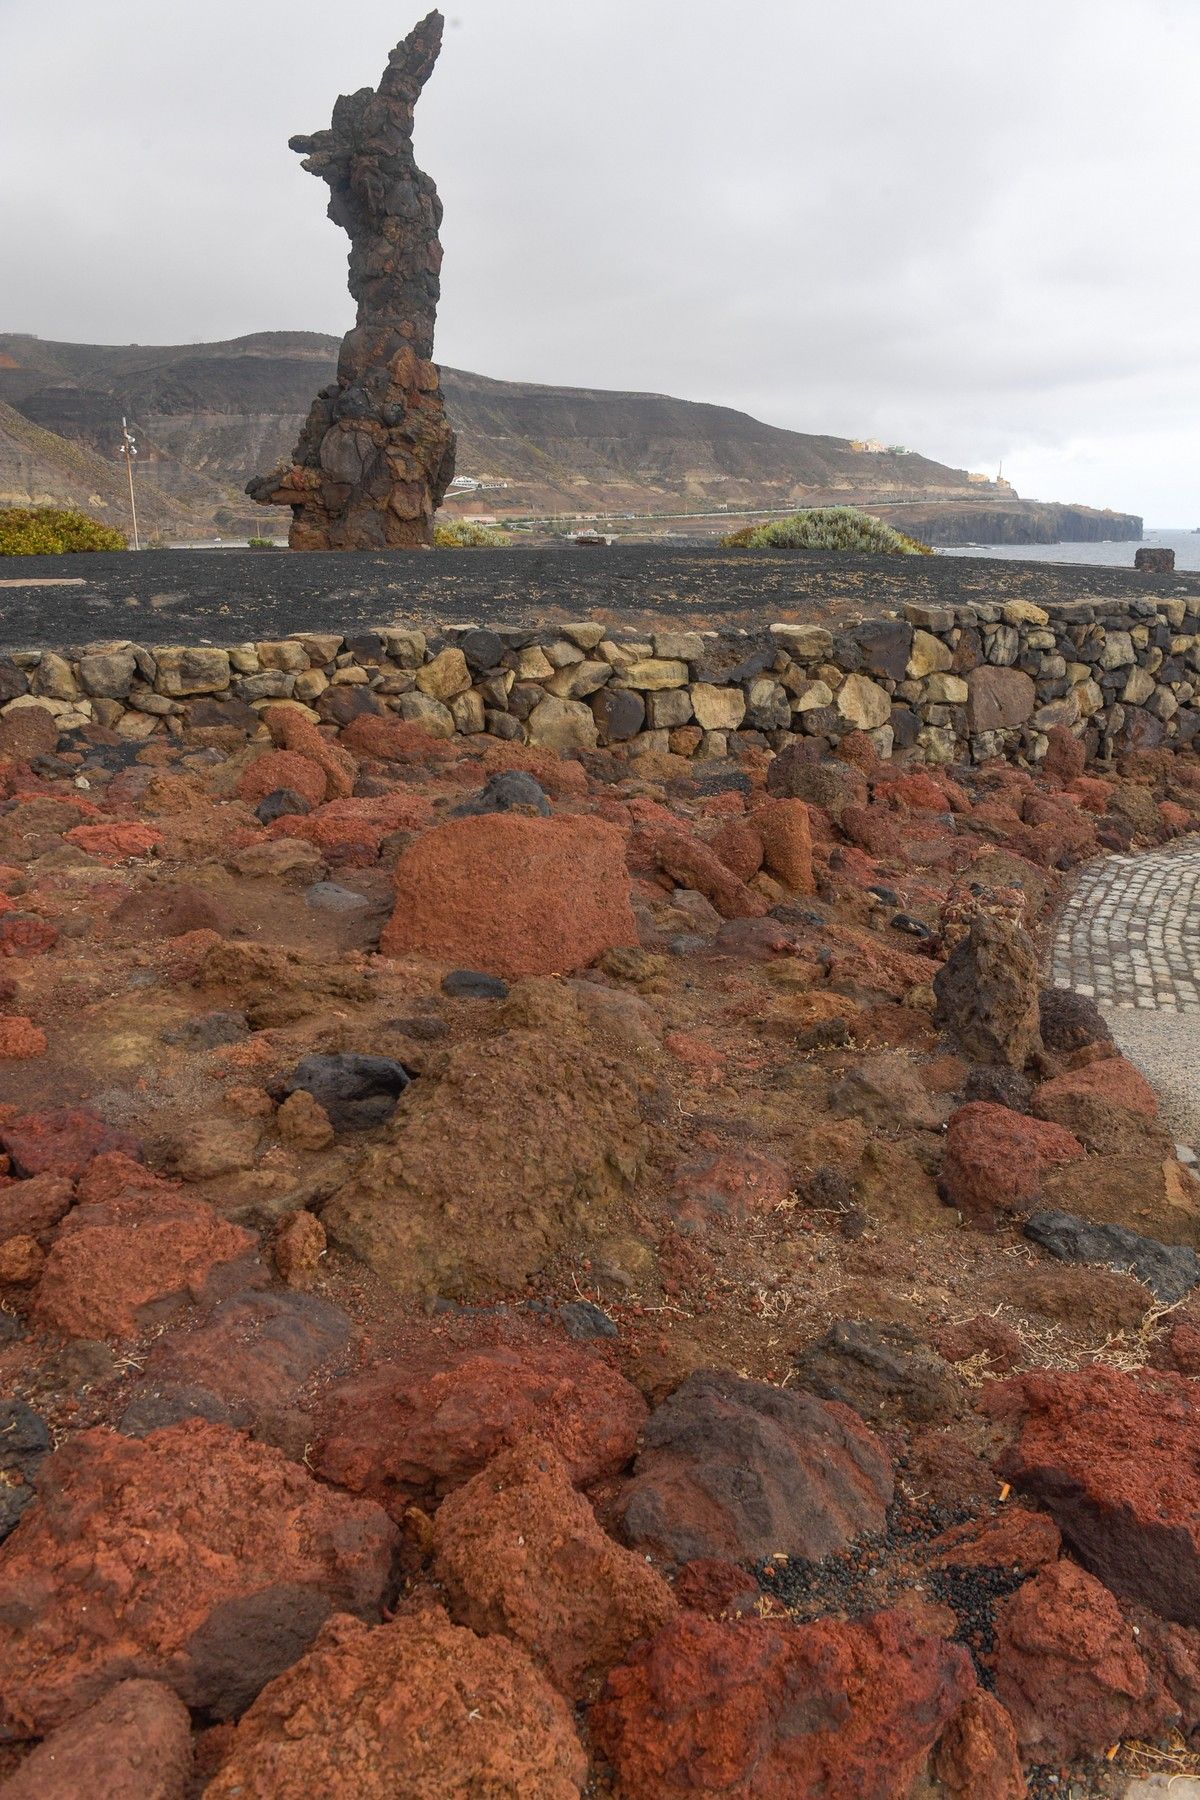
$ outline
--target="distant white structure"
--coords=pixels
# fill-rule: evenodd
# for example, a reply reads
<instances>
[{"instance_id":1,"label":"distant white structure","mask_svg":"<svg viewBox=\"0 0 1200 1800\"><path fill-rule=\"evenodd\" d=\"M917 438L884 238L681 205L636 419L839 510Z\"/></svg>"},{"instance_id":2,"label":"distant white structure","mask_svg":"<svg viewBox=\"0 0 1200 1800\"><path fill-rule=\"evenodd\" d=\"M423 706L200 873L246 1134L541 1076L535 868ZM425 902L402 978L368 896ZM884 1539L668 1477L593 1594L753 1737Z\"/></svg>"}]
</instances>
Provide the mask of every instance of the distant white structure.
<instances>
[{"instance_id":1,"label":"distant white structure","mask_svg":"<svg viewBox=\"0 0 1200 1800\"><path fill-rule=\"evenodd\" d=\"M449 485L450 489L464 492L477 490L484 486L482 482L472 477L464 475L455 475Z\"/></svg>"}]
</instances>

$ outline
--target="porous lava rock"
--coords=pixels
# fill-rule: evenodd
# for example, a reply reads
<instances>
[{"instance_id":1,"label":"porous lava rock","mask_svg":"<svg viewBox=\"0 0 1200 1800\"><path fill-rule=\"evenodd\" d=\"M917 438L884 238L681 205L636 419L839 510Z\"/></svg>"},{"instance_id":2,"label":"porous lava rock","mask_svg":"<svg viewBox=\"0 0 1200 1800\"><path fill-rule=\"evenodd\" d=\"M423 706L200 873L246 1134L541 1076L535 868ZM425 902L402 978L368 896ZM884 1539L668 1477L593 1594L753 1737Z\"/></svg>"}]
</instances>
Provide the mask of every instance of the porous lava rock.
<instances>
[{"instance_id":1,"label":"porous lava rock","mask_svg":"<svg viewBox=\"0 0 1200 1800\"><path fill-rule=\"evenodd\" d=\"M336 383L322 389L313 402L289 468L252 479L246 490L259 503L292 506L291 548L369 550L431 544L433 516L453 476L455 439L444 412L438 371L431 359L442 255L438 232L443 210L433 182L416 165L412 141L415 104L434 67L442 42L443 16L433 11L393 50L377 89L365 88L337 99L330 128L290 139L290 147L304 156L304 168L330 185L329 217L350 234L349 285L357 304L357 322L340 347Z\"/></svg>"},{"instance_id":2,"label":"porous lava rock","mask_svg":"<svg viewBox=\"0 0 1200 1800\"><path fill-rule=\"evenodd\" d=\"M235 1408L246 1424L257 1423L292 1403L306 1383L319 1372L339 1371L351 1339L350 1320L339 1308L314 1295L272 1291L231 1297L217 1305L208 1319L193 1332L174 1333L154 1346L146 1362L146 1374L152 1381L204 1388Z\"/></svg>"},{"instance_id":3,"label":"porous lava rock","mask_svg":"<svg viewBox=\"0 0 1200 1800\"><path fill-rule=\"evenodd\" d=\"M1035 1762L1067 1761L1098 1754L1122 1737L1154 1738L1178 1717L1176 1707L1152 1675L1112 1594L1095 1577L1068 1560L1048 1564L997 1607L993 1664L997 1696L1011 1716L1023 1754Z\"/></svg>"},{"instance_id":4,"label":"porous lava rock","mask_svg":"<svg viewBox=\"0 0 1200 1800\"><path fill-rule=\"evenodd\" d=\"M677 1564L704 1557L746 1561L781 1553L816 1560L840 1550L861 1534L881 1529L894 1491L890 1460L876 1438L847 1407L826 1404L810 1394L709 1369L695 1371L650 1415L633 1473L613 1509L623 1535L633 1547Z\"/></svg>"},{"instance_id":5,"label":"porous lava rock","mask_svg":"<svg viewBox=\"0 0 1200 1800\"><path fill-rule=\"evenodd\" d=\"M397 1531L377 1505L323 1488L301 1465L225 1426L191 1419L134 1440L100 1427L81 1432L44 1461L37 1476L38 1497L0 1552L0 1660L5 1672L0 1707L0 1741L46 1733L127 1675L164 1680L189 1705L223 1718L237 1713L262 1686L303 1651L331 1609L377 1617L389 1578Z\"/></svg>"},{"instance_id":6,"label":"porous lava rock","mask_svg":"<svg viewBox=\"0 0 1200 1800\"><path fill-rule=\"evenodd\" d=\"M532 1438L503 1451L441 1504L434 1522L434 1571L448 1596L452 1617L483 1636L494 1631L517 1640L563 1693L578 1699L641 1638L650 1636L679 1610L667 1582L640 1557L619 1545L602 1530L589 1503L574 1487L568 1466L550 1445Z\"/></svg>"},{"instance_id":7,"label":"porous lava rock","mask_svg":"<svg viewBox=\"0 0 1200 1800\"><path fill-rule=\"evenodd\" d=\"M506 1447L534 1432L562 1458L573 1481L584 1487L621 1470L630 1460L648 1411L639 1391L598 1356L566 1343L536 1347L496 1347L447 1353L428 1352L386 1365L333 1389L328 1396L329 1427L310 1455L311 1466L327 1480L353 1493L370 1495L398 1519L413 1501L428 1505L461 1485Z\"/></svg>"},{"instance_id":8,"label":"porous lava rock","mask_svg":"<svg viewBox=\"0 0 1200 1800\"><path fill-rule=\"evenodd\" d=\"M716 1622L685 1612L611 1673L604 1698L588 1714L592 1732L617 1769L621 1791L642 1800L688 1800L705 1794L746 1796L746 1800L845 1800L906 1800L931 1748L975 1685L969 1658L962 1648L922 1634L899 1612L881 1612L851 1624L828 1620L785 1626L766 1621Z\"/></svg>"},{"instance_id":9,"label":"porous lava rock","mask_svg":"<svg viewBox=\"0 0 1200 1800\"><path fill-rule=\"evenodd\" d=\"M1046 1172L1064 1163L1085 1158L1084 1148L1067 1129L985 1101L973 1101L955 1111L948 1122L945 1151L940 1172L941 1187L946 1200L974 1223L993 1225L997 1211L1013 1211L1037 1202Z\"/></svg>"},{"instance_id":10,"label":"porous lava rock","mask_svg":"<svg viewBox=\"0 0 1200 1800\"><path fill-rule=\"evenodd\" d=\"M955 1037L966 1054L978 1062L1022 1068L1040 1047L1040 970L1035 946L1021 927L999 916L977 910L965 935L933 980L938 1023Z\"/></svg>"},{"instance_id":11,"label":"porous lava rock","mask_svg":"<svg viewBox=\"0 0 1200 1800\"><path fill-rule=\"evenodd\" d=\"M702 894L725 920L763 918L769 909L766 899L733 873L713 847L673 825L653 824L639 827L633 839L633 854L638 862L660 872L678 886Z\"/></svg>"},{"instance_id":12,"label":"porous lava rock","mask_svg":"<svg viewBox=\"0 0 1200 1800\"><path fill-rule=\"evenodd\" d=\"M1112 1041L1111 1030L1094 1001L1069 989L1047 988L1042 990L1039 1001L1040 1026L1043 1043L1048 1050L1060 1054L1067 1054L1093 1043L1107 1043Z\"/></svg>"},{"instance_id":13,"label":"porous lava rock","mask_svg":"<svg viewBox=\"0 0 1200 1800\"><path fill-rule=\"evenodd\" d=\"M504 977L571 972L586 966L609 949L638 944L638 931L630 904L623 838L615 826L591 816L531 817L505 813L450 820L425 834L402 854L395 867L395 912L382 933L380 948L386 956L421 955L452 966L466 966Z\"/></svg>"},{"instance_id":14,"label":"porous lava rock","mask_svg":"<svg viewBox=\"0 0 1200 1800\"><path fill-rule=\"evenodd\" d=\"M1193 1381L1173 1373L1127 1372L1096 1365L1082 1370L1023 1374L989 1386L981 1403L992 1416L1015 1423L1015 1440L999 1461L1000 1473L1054 1518L1073 1553L1114 1593L1185 1625L1200 1626L1200 1396Z\"/></svg>"},{"instance_id":15,"label":"porous lava rock","mask_svg":"<svg viewBox=\"0 0 1200 1800\"><path fill-rule=\"evenodd\" d=\"M741 1225L754 1216L766 1214L786 1203L792 1191L793 1184L789 1168L781 1159L750 1148L727 1147L692 1158L677 1168L668 1204L673 1218L682 1229L692 1231L712 1223Z\"/></svg>"},{"instance_id":16,"label":"porous lava rock","mask_svg":"<svg viewBox=\"0 0 1200 1800\"><path fill-rule=\"evenodd\" d=\"M946 1361L905 1327L860 1320L838 1321L797 1356L794 1367L801 1387L819 1398L846 1406L873 1425L889 1426L905 1421L918 1424L946 1421L960 1409L962 1398L961 1382Z\"/></svg>"},{"instance_id":17,"label":"porous lava rock","mask_svg":"<svg viewBox=\"0 0 1200 1800\"><path fill-rule=\"evenodd\" d=\"M953 1800L1024 1800L1029 1790L1021 1770L1016 1731L1010 1716L994 1695L979 1687L969 1693L941 1736L932 1761L932 1771Z\"/></svg>"},{"instance_id":18,"label":"porous lava rock","mask_svg":"<svg viewBox=\"0 0 1200 1800\"><path fill-rule=\"evenodd\" d=\"M177 1185L157 1178L125 1158L113 1158L127 1163L121 1189L94 1200L82 1198L62 1222L48 1254L34 1299L34 1313L40 1325L73 1337L122 1338L153 1322L159 1322L192 1301L250 1283L257 1278L250 1259L257 1242L253 1234L221 1217L208 1203L185 1195Z\"/></svg>"},{"instance_id":19,"label":"porous lava rock","mask_svg":"<svg viewBox=\"0 0 1200 1800\"><path fill-rule=\"evenodd\" d=\"M19 1235L33 1235L44 1249L51 1241L55 1228L74 1203L74 1186L69 1178L51 1172L0 1186L0 1242Z\"/></svg>"},{"instance_id":20,"label":"porous lava rock","mask_svg":"<svg viewBox=\"0 0 1200 1800\"><path fill-rule=\"evenodd\" d=\"M326 775L322 767L310 758L292 750L268 750L254 760L240 776L237 786L237 795L248 805L254 807L267 796L280 791L287 791L299 796L309 809L322 805L326 798Z\"/></svg>"},{"instance_id":21,"label":"porous lava rock","mask_svg":"<svg viewBox=\"0 0 1200 1800\"><path fill-rule=\"evenodd\" d=\"M520 1647L501 1637L480 1637L451 1623L441 1608L429 1608L370 1631L357 1619L338 1615L326 1623L308 1654L267 1687L236 1728L230 1753L205 1791L205 1800L312 1800L316 1794L335 1800L443 1800L454 1794L501 1800L579 1800L589 1768L569 1707Z\"/></svg>"},{"instance_id":22,"label":"porous lava rock","mask_svg":"<svg viewBox=\"0 0 1200 1800\"><path fill-rule=\"evenodd\" d=\"M1185 1167L1172 1155L1164 1156L1153 1151L1088 1157L1083 1163L1065 1163L1047 1175L1042 1190L1043 1203L1052 1210L1082 1216L1092 1221L1118 1224L1163 1241L1180 1241L1200 1246L1200 1182L1193 1171Z\"/></svg>"},{"instance_id":23,"label":"porous lava rock","mask_svg":"<svg viewBox=\"0 0 1200 1800\"><path fill-rule=\"evenodd\" d=\"M312 1097L318 1104L328 1124L338 1131L366 1129L384 1122L393 1112L399 1095L407 1088L411 1077L401 1063L392 1058L344 1052L329 1054L315 1054L302 1057L291 1073L268 1085L271 1098L286 1103L299 1092Z\"/></svg>"},{"instance_id":24,"label":"porous lava rock","mask_svg":"<svg viewBox=\"0 0 1200 1800\"><path fill-rule=\"evenodd\" d=\"M1152 1087L1133 1065L1121 1056L1110 1056L1064 1073L1038 1086L1031 1103L1037 1116L1055 1122L1070 1131L1089 1148L1100 1153L1120 1153L1132 1148L1131 1140L1135 1119L1155 1120L1159 1103Z\"/></svg>"},{"instance_id":25,"label":"porous lava rock","mask_svg":"<svg viewBox=\"0 0 1200 1800\"><path fill-rule=\"evenodd\" d=\"M109 1125L86 1108L61 1108L23 1114L0 1124L0 1148L10 1156L13 1173L25 1177L52 1174L75 1179L92 1159L106 1152L119 1151L135 1159L141 1158L141 1144L131 1133Z\"/></svg>"},{"instance_id":26,"label":"porous lava rock","mask_svg":"<svg viewBox=\"0 0 1200 1800\"><path fill-rule=\"evenodd\" d=\"M1094 1222L1055 1210L1041 1210L1031 1215L1024 1225L1024 1235L1061 1261L1102 1265L1134 1276L1146 1286L1159 1302L1172 1306L1200 1283L1200 1255L1188 1244L1167 1245L1118 1225Z\"/></svg>"},{"instance_id":27,"label":"porous lava rock","mask_svg":"<svg viewBox=\"0 0 1200 1800\"><path fill-rule=\"evenodd\" d=\"M802 799L780 797L766 800L754 811L753 824L761 839L765 867L793 892L811 895L815 890L813 867L811 827L807 805Z\"/></svg>"},{"instance_id":28,"label":"porous lava rock","mask_svg":"<svg viewBox=\"0 0 1200 1800\"><path fill-rule=\"evenodd\" d=\"M0 1786L0 1800L78 1800L87 1793L101 1800L186 1800L193 1761L190 1716L173 1690L151 1679L121 1680L91 1706L53 1731Z\"/></svg>"},{"instance_id":29,"label":"porous lava rock","mask_svg":"<svg viewBox=\"0 0 1200 1800\"><path fill-rule=\"evenodd\" d=\"M464 1044L444 1053L402 1097L381 1145L368 1152L354 1176L320 1214L331 1242L357 1255L403 1295L478 1299L519 1288L565 1245L594 1237L640 1172L649 1147L626 1059L592 1048L581 1034L512 1030L498 1037Z\"/></svg>"}]
</instances>

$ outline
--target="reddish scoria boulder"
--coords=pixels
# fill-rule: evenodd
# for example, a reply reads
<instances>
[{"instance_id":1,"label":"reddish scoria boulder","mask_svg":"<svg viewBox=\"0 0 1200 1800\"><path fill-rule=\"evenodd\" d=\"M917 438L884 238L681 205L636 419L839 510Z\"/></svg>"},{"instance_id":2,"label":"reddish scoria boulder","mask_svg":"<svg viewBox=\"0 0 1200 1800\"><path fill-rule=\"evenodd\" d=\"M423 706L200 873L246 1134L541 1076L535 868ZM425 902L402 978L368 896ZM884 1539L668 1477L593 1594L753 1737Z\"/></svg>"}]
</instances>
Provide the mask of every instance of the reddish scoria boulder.
<instances>
[{"instance_id":1,"label":"reddish scoria boulder","mask_svg":"<svg viewBox=\"0 0 1200 1800\"><path fill-rule=\"evenodd\" d=\"M932 1770L953 1800L1026 1800L1028 1790L1020 1766L1016 1732L1011 1718L994 1696L982 1688L970 1693L943 1733L933 1759Z\"/></svg>"},{"instance_id":2,"label":"reddish scoria boulder","mask_svg":"<svg viewBox=\"0 0 1200 1800\"><path fill-rule=\"evenodd\" d=\"M1115 1593L1185 1625L1200 1626L1200 1390L1195 1382L1176 1374L1129 1373L1097 1366L1073 1372L1036 1372L991 1385L981 1403L992 1416L1017 1422L1016 1441L1000 1460L999 1472L1054 1518L1071 1550Z\"/></svg>"},{"instance_id":3,"label":"reddish scoria boulder","mask_svg":"<svg viewBox=\"0 0 1200 1800\"><path fill-rule=\"evenodd\" d=\"M1154 1090L1136 1068L1121 1056L1111 1056L1089 1063L1041 1084L1034 1093L1033 1109L1040 1118L1055 1122L1077 1136L1088 1148L1104 1153L1119 1153L1131 1147L1129 1126L1140 1120L1155 1120L1159 1105ZM1127 1114L1135 1114L1135 1121L1127 1120Z\"/></svg>"},{"instance_id":4,"label":"reddish scoria boulder","mask_svg":"<svg viewBox=\"0 0 1200 1800\"><path fill-rule=\"evenodd\" d=\"M689 1375L649 1419L634 1472L618 1499L616 1511L624 1536L636 1548L677 1564L704 1557L748 1562L780 1552L815 1560L837 1552L862 1533L881 1529L894 1491L890 1461L874 1434L844 1405L824 1403L807 1392L740 1378L726 1371L701 1370Z\"/></svg>"},{"instance_id":5,"label":"reddish scoria boulder","mask_svg":"<svg viewBox=\"0 0 1200 1800\"><path fill-rule=\"evenodd\" d=\"M370 1631L354 1618L335 1617L326 1624L308 1654L268 1686L238 1725L229 1756L205 1792L205 1800L425 1800L468 1795L494 1800L578 1800L587 1776L587 1761L567 1704L518 1646L498 1637L481 1638L450 1623L442 1609L431 1608Z\"/></svg>"},{"instance_id":6,"label":"reddish scoria boulder","mask_svg":"<svg viewBox=\"0 0 1200 1800\"><path fill-rule=\"evenodd\" d=\"M325 738L311 722L292 706L275 706L264 710L263 719L277 747L301 755L324 771L326 782L326 797L330 799L352 795L357 769L355 759L347 750Z\"/></svg>"},{"instance_id":7,"label":"reddish scoria boulder","mask_svg":"<svg viewBox=\"0 0 1200 1800\"><path fill-rule=\"evenodd\" d=\"M170 1689L154 1681L133 1679L119 1682L97 1702L50 1734L0 1787L0 1800L79 1800L82 1795L94 1795L99 1800L185 1800L192 1769L191 1721L186 1708Z\"/></svg>"},{"instance_id":8,"label":"reddish scoria boulder","mask_svg":"<svg viewBox=\"0 0 1200 1800\"><path fill-rule=\"evenodd\" d=\"M0 1148L10 1156L14 1173L23 1176L53 1174L76 1179L94 1157L116 1150L140 1161L141 1145L132 1134L108 1125L95 1114L83 1108L62 1108L20 1115L0 1126Z\"/></svg>"},{"instance_id":9,"label":"reddish scoria boulder","mask_svg":"<svg viewBox=\"0 0 1200 1800\"><path fill-rule=\"evenodd\" d=\"M561 1691L574 1698L581 1697L641 1639L652 1635L678 1611L676 1602L664 1579L635 1554L619 1546L602 1530L587 1500L574 1488L568 1466L549 1445L531 1439L502 1452L441 1504L434 1523L435 1571L448 1595L453 1618L480 1634L498 1632L519 1642Z\"/></svg>"},{"instance_id":10,"label":"reddish scoria boulder","mask_svg":"<svg viewBox=\"0 0 1200 1800\"><path fill-rule=\"evenodd\" d=\"M427 833L400 856L395 869L396 907L380 941L384 955L415 954L508 977L568 972L583 968L609 949L638 944L638 932L630 902L622 834L615 827L592 817L535 818L500 814L453 819Z\"/></svg>"},{"instance_id":11,"label":"reddish scoria boulder","mask_svg":"<svg viewBox=\"0 0 1200 1800\"><path fill-rule=\"evenodd\" d=\"M1067 1761L1098 1754L1119 1739L1156 1737L1179 1717L1176 1706L1153 1677L1112 1594L1099 1581L1071 1562L1061 1561L1048 1565L997 1607L994 1665L997 1695L1013 1719L1022 1753L1034 1762Z\"/></svg>"},{"instance_id":12,"label":"reddish scoria boulder","mask_svg":"<svg viewBox=\"0 0 1200 1800\"><path fill-rule=\"evenodd\" d=\"M40 1464L37 1499L0 1550L0 1741L46 1733L119 1680L134 1675L166 1681L189 1706L230 1717L305 1649L331 1609L378 1618L398 1533L379 1507L323 1488L301 1465L225 1426L191 1419L133 1440L101 1427L83 1432Z\"/></svg>"},{"instance_id":13,"label":"reddish scoria boulder","mask_svg":"<svg viewBox=\"0 0 1200 1800\"><path fill-rule=\"evenodd\" d=\"M162 1320L194 1300L245 1287L260 1278L250 1259L257 1242L252 1233L223 1219L208 1203L186 1196L177 1184L159 1179L126 1158L104 1158L106 1163L123 1161L127 1168L114 1172L122 1183L115 1193L108 1185L92 1190L83 1182L76 1206L66 1216L49 1251L34 1300L34 1314L41 1326L75 1337L112 1338L130 1336L149 1323Z\"/></svg>"},{"instance_id":14,"label":"reddish scoria boulder","mask_svg":"<svg viewBox=\"0 0 1200 1800\"><path fill-rule=\"evenodd\" d=\"M65 841L107 863L119 863L149 856L165 842L162 832L138 821L110 821L101 823L79 825L64 833Z\"/></svg>"},{"instance_id":15,"label":"reddish scoria boulder","mask_svg":"<svg viewBox=\"0 0 1200 1800\"><path fill-rule=\"evenodd\" d=\"M690 1800L708 1794L755 1800L906 1800L930 1750L975 1684L966 1650L919 1633L900 1613L883 1612L852 1624L823 1620L797 1626L760 1622L717 1623L685 1613L611 1673L604 1698L589 1713L593 1734L618 1771L621 1792L642 1800Z\"/></svg>"},{"instance_id":16,"label":"reddish scoria boulder","mask_svg":"<svg viewBox=\"0 0 1200 1800\"><path fill-rule=\"evenodd\" d=\"M1040 1197L1043 1177L1049 1169L1085 1156L1084 1147L1062 1126L1028 1117L1003 1106L976 1100L958 1109L949 1120L940 1181L945 1198L972 1222L991 1225L998 1210L1017 1210L1034 1204Z\"/></svg>"},{"instance_id":17,"label":"reddish scoria boulder","mask_svg":"<svg viewBox=\"0 0 1200 1800\"><path fill-rule=\"evenodd\" d=\"M598 1357L570 1344L515 1349L502 1347L429 1355L391 1364L330 1391L330 1429L312 1452L312 1467L326 1479L355 1493L370 1494L399 1519L411 1501L430 1502L459 1486L508 1445L533 1432L559 1452L576 1483L586 1486L621 1469L630 1459L648 1410L639 1392Z\"/></svg>"},{"instance_id":18,"label":"reddish scoria boulder","mask_svg":"<svg viewBox=\"0 0 1200 1800\"><path fill-rule=\"evenodd\" d=\"M245 769L237 784L237 796L253 808L267 795L279 790L289 790L296 794L312 808L320 806L326 798L326 777L323 768L309 758L291 750L271 750L261 755Z\"/></svg>"},{"instance_id":19,"label":"reddish scoria boulder","mask_svg":"<svg viewBox=\"0 0 1200 1800\"><path fill-rule=\"evenodd\" d=\"M687 1232L709 1223L743 1224L752 1216L768 1213L787 1202L794 1186L789 1168L779 1159L757 1151L733 1147L707 1153L678 1167L669 1204L673 1218Z\"/></svg>"},{"instance_id":20,"label":"reddish scoria boulder","mask_svg":"<svg viewBox=\"0 0 1200 1800\"><path fill-rule=\"evenodd\" d=\"M803 799L793 798L766 799L754 812L753 823L761 838L765 867L790 889L801 894L815 893L812 854L812 834L808 808Z\"/></svg>"}]
</instances>

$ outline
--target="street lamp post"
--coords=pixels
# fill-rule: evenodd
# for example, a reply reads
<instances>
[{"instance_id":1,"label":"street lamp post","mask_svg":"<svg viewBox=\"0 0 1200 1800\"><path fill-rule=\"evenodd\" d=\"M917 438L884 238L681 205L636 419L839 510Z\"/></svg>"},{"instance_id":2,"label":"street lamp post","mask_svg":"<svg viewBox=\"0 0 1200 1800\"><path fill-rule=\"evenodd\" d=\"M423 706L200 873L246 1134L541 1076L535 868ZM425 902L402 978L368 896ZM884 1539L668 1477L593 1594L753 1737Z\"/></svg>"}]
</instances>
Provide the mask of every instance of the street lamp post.
<instances>
[{"instance_id":1,"label":"street lamp post","mask_svg":"<svg viewBox=\"0 0 1200 1800\"><path fill-rule=\"evenodd\" d=\"M140 546L133 475L134 460L138 454L135 440L127 424L127 420L123 415L122 422L123 441L119 453L124 457L127 467L134 545L134 550L140 550Z\"/></svg>"}]
</instances>

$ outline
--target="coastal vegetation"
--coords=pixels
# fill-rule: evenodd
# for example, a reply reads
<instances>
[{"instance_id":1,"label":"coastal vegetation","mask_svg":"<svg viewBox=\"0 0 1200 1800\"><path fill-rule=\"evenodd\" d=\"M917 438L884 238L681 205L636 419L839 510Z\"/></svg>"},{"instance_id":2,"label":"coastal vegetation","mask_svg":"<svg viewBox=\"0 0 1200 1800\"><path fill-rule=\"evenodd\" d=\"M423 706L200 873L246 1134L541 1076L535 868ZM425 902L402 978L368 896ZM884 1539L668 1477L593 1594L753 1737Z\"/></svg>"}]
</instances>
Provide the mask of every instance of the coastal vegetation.
<instances>
[{"instance_id":1,"label":"coastal vegetation","mask_svg":"<svg viewBox=\"0 0 1200 1800\"><path fill-rule=\"evenodd\" d=\"M87 551L114 551L127 549L127 540L122 532L95 520L78 510L47 507L0 509L0 555L16 556L53 555Z\"/></svg>"},{"instance_id":2,"label":"coastal vegetation","mask_svg":"<svg viewBox=\"0 0 1200 1800\"><path fill-rule=\"evenodd\" d=\"M511 541L508 535L495 527L468 521L436 524L434 531L434 546L438 548L461 548L466 547L495 548L507 546Z\"/></svg>"},{"instance_id":3,"label":"coastal vegetation","mask_svg":"<svg viewBox=\"0 0 1200 1800\"><path fill-rule=\"evenodd\" d=\"M835 550L879 554L932 555L929 546L854 507L829 507L804 510L784 518L746 527L723 538L722 545L726 548Z\"/></svg>"}]
</instances>

